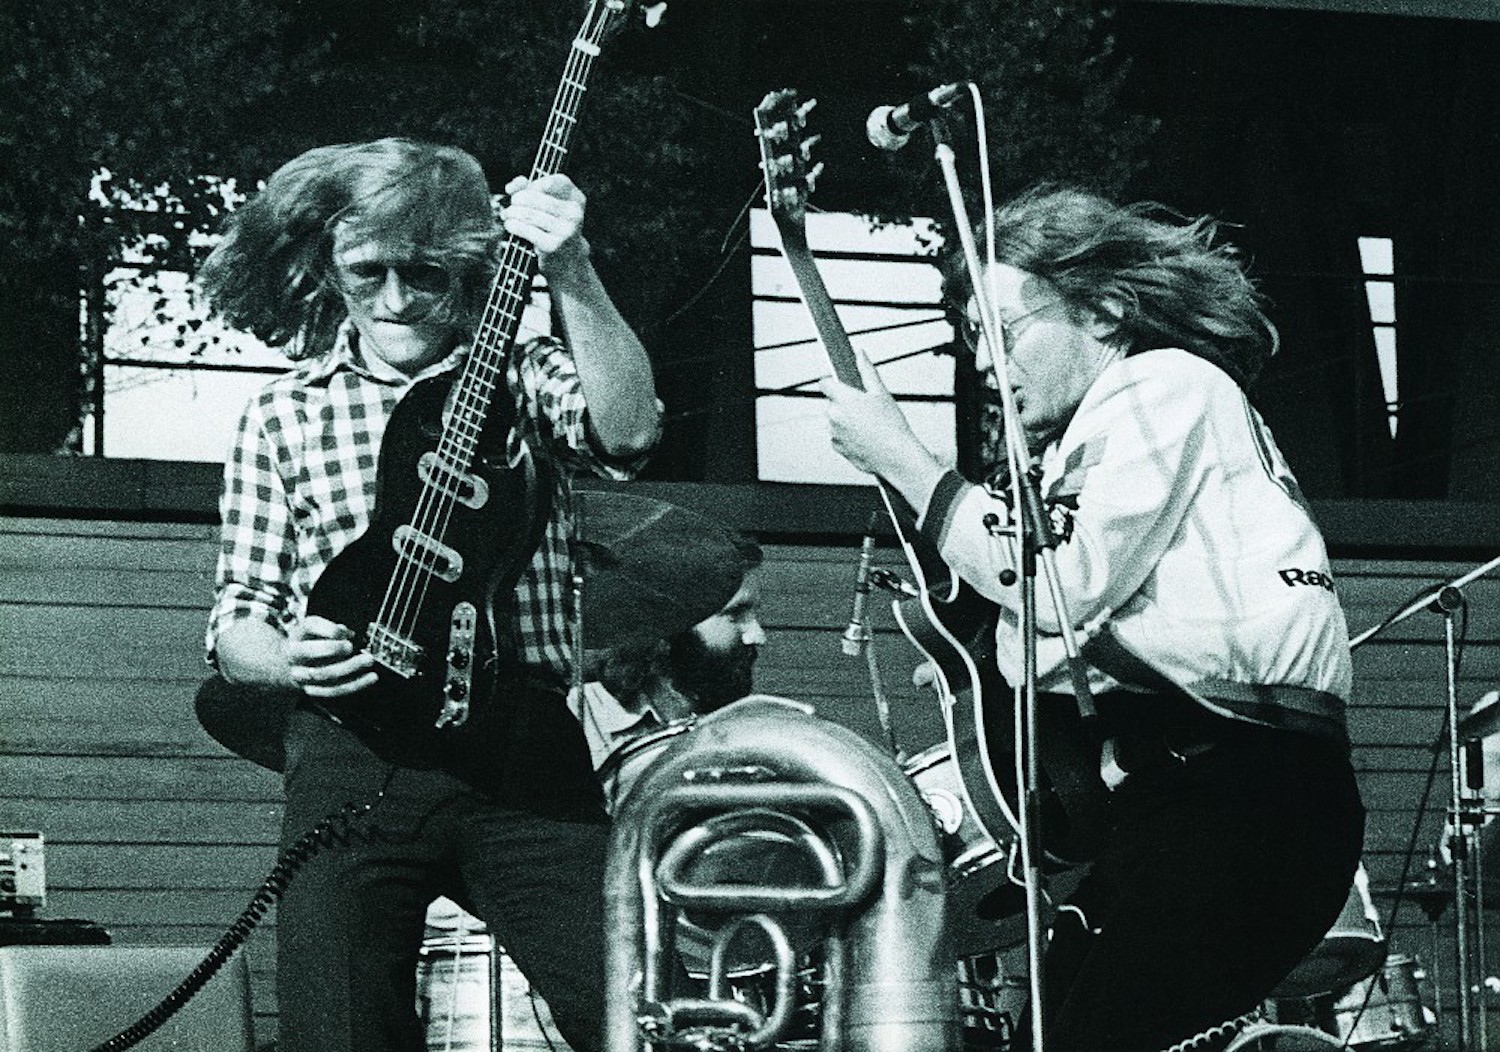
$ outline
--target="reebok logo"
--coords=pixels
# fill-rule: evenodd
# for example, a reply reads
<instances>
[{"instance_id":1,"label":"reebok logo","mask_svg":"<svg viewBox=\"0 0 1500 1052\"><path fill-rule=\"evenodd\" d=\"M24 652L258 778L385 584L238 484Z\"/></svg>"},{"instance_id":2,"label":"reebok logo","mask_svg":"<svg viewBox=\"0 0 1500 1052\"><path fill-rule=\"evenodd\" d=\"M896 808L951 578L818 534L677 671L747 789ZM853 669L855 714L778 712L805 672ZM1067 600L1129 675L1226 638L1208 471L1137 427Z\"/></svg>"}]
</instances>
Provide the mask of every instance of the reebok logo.
<instances>
[{"instance_id":1,"label":"reebok logo","mask_svg":"<svg viewBox=\"0 0 1500 1052\"><path fill-rule=\"evenodd\" d=\"M1278 574L1287 586L1306 585L1321 587L1330 593L1334 593L1334 584L1331 576L1315 570L1309 571L1293 568L1277 570Z\"/></svg>"}]
</instances>

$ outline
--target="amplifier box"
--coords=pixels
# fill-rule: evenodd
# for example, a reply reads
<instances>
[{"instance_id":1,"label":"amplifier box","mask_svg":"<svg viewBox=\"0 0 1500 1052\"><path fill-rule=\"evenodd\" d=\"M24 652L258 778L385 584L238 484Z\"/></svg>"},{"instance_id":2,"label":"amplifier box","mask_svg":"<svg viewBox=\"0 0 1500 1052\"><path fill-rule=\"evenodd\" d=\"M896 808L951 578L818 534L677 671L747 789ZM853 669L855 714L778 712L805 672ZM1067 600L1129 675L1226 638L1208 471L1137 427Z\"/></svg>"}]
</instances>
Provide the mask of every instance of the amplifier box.
<instances>
[{"instance_id":1,"label":"amplifier box","mask_svg":"<svg viewBox=\"0 0 1500 1052\"><path fill-rule=\"evenodd\" d=\"M159 1004L205 957L210 947L184 946L0 946L0 1048L8 1052L78 1052L98 1046L128 1028ZM134 1047L157 1052L254 1052L248 967L242 954L232 959L176 1014Z\"/></svg>"},{"instance_id":2,"label":"amplifier box","mask_svg":"<svg viewBox=\"0 0 1500 1052\"><path fill-rule=\"evenodd\" d=\"M45 905L46 882L43 838L40 832L0 832L0 911L16 911L29 912Z\"/></svg>"}]
</instances>

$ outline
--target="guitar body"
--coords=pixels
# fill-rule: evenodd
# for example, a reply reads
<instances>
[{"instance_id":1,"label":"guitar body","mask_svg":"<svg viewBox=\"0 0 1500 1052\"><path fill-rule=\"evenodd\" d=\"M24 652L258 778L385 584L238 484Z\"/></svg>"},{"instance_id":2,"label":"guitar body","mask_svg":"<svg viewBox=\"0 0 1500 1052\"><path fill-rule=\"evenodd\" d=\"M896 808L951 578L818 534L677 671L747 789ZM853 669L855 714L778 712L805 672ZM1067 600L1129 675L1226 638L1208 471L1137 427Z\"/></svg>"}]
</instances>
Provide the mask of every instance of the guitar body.
<instances>
[{"instance_id":1,"label":"guitar body","mask_svg":"<svg viewBox=\"0 0 1500 1052\"><path fill-rule=\"evenodd\" d=\"M513 420L510 411L492 414L461 488L466 497L443 506L441 573L404 573L401 545L425 558L431 550L402 541L409 529L424 522L422 507L430 502L432 471L423 467L424 457L433 458L443 436L443 411L452 385L448 377L436 377L414 386L397 406L386 428L379 462L374 516L367 530L327 566L309 596L308 611L352 628L362 649L379 638L378 622L417 646L407 675L382 664L377 665L379 683L368 691L321 705L380 753L411 763L436 762L445 731L436 726L449 701L479 710L492 702L498 675L514 658L505 651L511 622L502 608L538 545L550 508L550 486L529 454L513 468L505 464L505 440Z\"/></svg>"},{"instance_id":2,"label":"guitar body","mask_svg":"<svg viewBox=\"0 0 1500 1052\"><path fill-rule=\"evenodd\" d=\"M968 796L972 813L1000 847L1020 830L1012 690L999 673L994 650L995 605L955 577L953 589L939 596L921 589L918 596L893 601L893 613L905 636L934 667L956 770ZM1105 790L1098 776L1098 762L1075 706L1043 698L1037 716L1042 752L1040 828L1045 855L1054 864L1075 864L1089 860L1102 830Z\"/></svg>"}]
</instances>

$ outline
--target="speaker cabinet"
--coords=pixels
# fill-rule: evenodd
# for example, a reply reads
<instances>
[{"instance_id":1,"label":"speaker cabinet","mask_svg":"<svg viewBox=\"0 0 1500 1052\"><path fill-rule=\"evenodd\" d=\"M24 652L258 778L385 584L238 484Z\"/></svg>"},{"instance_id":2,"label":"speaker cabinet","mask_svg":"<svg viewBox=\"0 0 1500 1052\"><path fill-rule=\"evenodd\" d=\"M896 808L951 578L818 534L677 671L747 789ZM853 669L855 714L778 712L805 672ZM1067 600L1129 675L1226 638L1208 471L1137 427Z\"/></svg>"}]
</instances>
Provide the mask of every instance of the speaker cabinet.
<instances>
[{"instance_id":1,"label":"speaker cabinet","mask_svg":"<svg viewBox=\"0 0 1500 1052\"><path fill-rule=\"evenodd\" d=\"M8 1052L85 1052L132 1025L170 993L206 956L208 947L36 946L4 946L0 948L0 1048ZM180 1011L134 1048L158 1052L254 1052L248 967L240 954L221 969Z\"/></svg>"}]
</instances>

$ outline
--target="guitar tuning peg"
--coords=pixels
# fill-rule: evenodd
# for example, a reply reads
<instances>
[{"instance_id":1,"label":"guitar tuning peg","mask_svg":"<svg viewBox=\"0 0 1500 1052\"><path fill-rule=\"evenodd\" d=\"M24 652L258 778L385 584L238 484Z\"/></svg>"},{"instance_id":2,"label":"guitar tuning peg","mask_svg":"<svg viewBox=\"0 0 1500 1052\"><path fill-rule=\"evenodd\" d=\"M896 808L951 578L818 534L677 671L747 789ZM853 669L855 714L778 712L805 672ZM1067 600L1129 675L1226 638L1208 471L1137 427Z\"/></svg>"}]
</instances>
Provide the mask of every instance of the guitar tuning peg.
<instances>
[{"instance_id":1,"label":"guitar tuning peg","mask_svg":"<svg viewBox=\"0 0 1500 1052\"><path fill-rule=\"evenodd\" d=\"M645 5L642 9L642 18L647 29L654 29L659 25L669 5L665 2L658 2Z\"/></svg>"},{"instance_id":2,"label":"guitar tuning peg","mask_svg":"<svg viewBox=\"0 0 1500 1052\"><path fill-rule=\"evenodd\" d=\"M823 162L819 162L809 170L806 176L806 180L809 192L815 190L817 181L825 167Z\"/></svg>"},{"instance_id":3,"label":"guitar tuning peg","mask_svg":"<svg viewBox=\"0 0 1500 1052\"><path fill-rule=\"evenodd\" d=\"M817 134L806 138L800 145L799 149L804 161L811 159L811 152L813 148L822 138L822 134Z\"/></svg>"},{"instance_id":4,"label":"guitar tuning peg","mask_svg":"<svg viewBox=\"0 0 1500 1052\"><path fill-rule=\"evenodd\" d=\"M787 140L789 133L788 124L784 121L779 121L766 128L760 133L764 139L768 140L774 143L780 143Z\"/></svg>"},{"instance_id":5,"label":"guitar tuning peg","mask_svg":"<svg viewBox=\"0 0 1500 1052\"><path fill-rule=\"evenodd\" d=\"M811 98L797 108L796 115L800 121L804 121L808 115L816 105L818 100Z\"/></svg>"}]
</instances>

